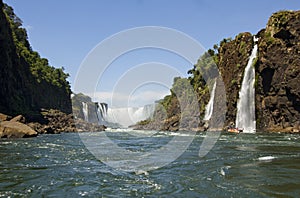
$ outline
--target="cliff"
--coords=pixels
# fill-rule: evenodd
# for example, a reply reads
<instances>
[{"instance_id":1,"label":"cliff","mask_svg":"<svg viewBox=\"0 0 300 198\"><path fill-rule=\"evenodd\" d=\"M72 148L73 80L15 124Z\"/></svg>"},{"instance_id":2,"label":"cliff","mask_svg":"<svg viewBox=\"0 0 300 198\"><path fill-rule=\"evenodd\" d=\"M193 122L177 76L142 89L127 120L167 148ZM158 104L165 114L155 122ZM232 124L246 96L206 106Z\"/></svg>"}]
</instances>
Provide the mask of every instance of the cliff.
<instances>
[{"instance_id":1,"label":"cliff","mask_svg":"<svg viewBox=\"0 0 300 198\"><path fill-rule=\"evenodd\" d=\"M253 63L253 67L255 67L255 107L257 131L275 131L298 132L300 123L300 89L299 85L300 73L300 11L280 11L271 16L265 29L258 32L256 36L259 38L258 43L258 53L256 58ZM205 82L204 78L207 72L211 74L212 61L216 64L219 70L220 77L217 82L224 82L219 84L216 94L215 103L218 104L213 113L212 122L225 123L221 128L236 120L237 109L237 105L245 68L247 64L254 45L253 36L248 32L238 34L234 39L225 39L221 41L219 45L214 45L214 50L210 49L203 55L199 59L196 65L188 73L192 75L186 80L193 86L198 98L200 119L199 123L198 130L204 130L207 126L203 120L204 109L208 102L209 98L209 92L208 87L211 82ZM182 113L175 95L169 95L160 101L161 106L155 112L156 118L151 119L138 123L134 128L143 129L179 130L180 120ZM223 100L222 94L226 95L226 105ZM223 119L219 112L224 112L225 116ZM188 124L187 130L193 130ZM173 89L178 83L174 82Z\"/></svg>"},{"instance_id":2,"label":"cliff","mask_svg":"<svg viewBox=\"0 0 300 198\"><path fill-rule=\"evenodd\" d=\"M283 11L272 14L265 29L259 32L258 36L260 37L259 44L259 51L258 60L256 66L257 76L256 99L256 106L257 128L264 130L275 131L297 129L299 127L300 117L300 62L300 11L293 12L291 11Z\"/></svg>"},{"instance_id":3,"label":"cliff","mask_svg":"<svg viewBox=\"0 0 300 198\"><path fill-rule=\"evenodd\" d=\"M21 114L25 115L28 120L37 120L41 118L40 111L42 108L47 109L58 109L63 112L68 113L72 113L70 96L71 92L69 82L65 79L69 76L63 72L63 68L56 69L48 64L48 60L40 57L38 53L32 50L27 38L26 30L22 26L22 22L14 13L12 8L4 4L0 0L0 86L0 112L14 116L14 115Z\"/></svg>"}]
</instances>

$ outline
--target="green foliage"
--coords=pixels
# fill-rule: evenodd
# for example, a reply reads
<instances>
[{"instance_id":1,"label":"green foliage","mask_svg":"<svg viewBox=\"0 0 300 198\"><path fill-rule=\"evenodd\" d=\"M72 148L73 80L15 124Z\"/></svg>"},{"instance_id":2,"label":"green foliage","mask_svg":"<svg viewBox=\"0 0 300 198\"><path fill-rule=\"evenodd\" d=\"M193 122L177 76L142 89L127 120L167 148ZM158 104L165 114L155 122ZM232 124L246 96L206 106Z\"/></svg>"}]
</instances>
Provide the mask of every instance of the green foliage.
<instances>
[{"instance_id":1,"label":"green foliage","mask_svg":"<svg viewBox=\"0 0 300 198\"><path fill-rule=\"evenodd\" d=\"M241 40L239 47L239 53L243 55L246 55L247 53L247 47L246 42L242 41Z\"/></svg>"},{"instance_id":2,"label":"green foliage","mask_svg":"<svg viewBox=\"0 0 300 198\"><path fill-rule=\"evenodd\" d=\"M219 75L217 66L219 57L217 52L219 48L219 45L214 45L213 49L210 49L202 55L192 69L188 71L189 76L188 78L174 77L173 84L171 90L171 95L168 95L158 102L161 105L157 105L157 108L163 108L167 112L168 116L175 116L170 112L177 108L179 108L174 106L181 102L191 104L198 101L199 103L199 111L203 113L209 98L209 92L208 83L213 81L209 81ZM149 119L138 124L142 125L147 124L151 122ZM184 114L194 110L191 109L182 113ZM224 42L230 42L230 38L224 40ZM162 112L158 109L156 109L156 112Z\"/></svg>"},{"instance_id":3,"label":"green foliage","mask_svg":"<svg viewBox=\"0 0 300 198\"><path fill-rule=\"evenodd\" d=\"M252 66L253 67L255 68L256 65L258 60L258 56L257 56L253 59Z\"/></svg>"},{"instance_id":4,"label":"green foliage","mask_svg":"<svg viewBox=\"0 0 300 198\"><path fill-rule=\"evenodd\" d=\"M231 83L232 85L237 84L237 80L236 79L232 79L234 80L231 80Z\"/></svg>"},{"instance_id":5,"label":"green foliage","mask_svg":"<svg viewBox=\"0 0 300 198\"><path fill-rule=\"evenodd\" d=\"M189 79L191 83L195 90L198 90L199 88L203 88L203 87L209 79L215 78L218 74L218 70L217 66L218 62L218 54L213 50L210 49L202 55L198 60L197 64L193 66L195 67L187 72L192 75Z\"/></svg>"},{"instance_id":6,"label":"green foliage","mask_svg":"<svg viewBox=\"0 0 300 198\"><path fill-rule=\"evenodd\" d=\"M265 31L265 35L264 33L265 37L266 43L269 45L273 44L275 42L275 38L273 36L272 38L271 32L267 31L266 33Z\"/></svg>"},{"instance_id":7,"label":"green foliage","mask_svg":"<svg viewBox=\"0 0 300 198\"><path fill-rule=\"evenodd\" d=\"M168 95L166 96L159 102L164 108L164 109L168 109L169 104L170 105L172 98L173 97L175 96L169 95Z\"/></svg>"},{"instance_id":8,"label":"green foliage","mask_svg":"<svg viewBox=\"0 0 300 198\"><path fill-rule=\"evenodd\" d=\"M258 88L258 81L259 75L257 74L256 73L255 78L254 86L257 91Z\"/></svg>"},{"instance_id":9,"label":"green foliage","mask_svg":"<svg viewBox=\"0 0 300 198\"><path fill-rule=\"evenodd\" d=\"M288 16L293 12L289 11L283 10L278 12L277 12L272 15L271 17L272 25L277 28L285 27L287 22L289 19L289 17Z\"/></svg>"},{"instance_id":10,"label":"green foliage","mask_svg":"<svg viewBox=\"0 0 300 198\"><path fill-rule=\"evenodd\" d=\"M220 43L221 48L224 44L229 42L233 40L232 39L231 37L229 38L224 38Z\"/></svg>"},{"instance_id":11,"label":"green foliage","mask_svg":"<svg viewBox=\"0 0 300 198\"><path fill-rule=\"evenodd\" d=\"M150 123L151 121L151 119L148 119L140 121L136 124L139 125L146 125Z\"/></svg>"},{"instance_id":12,"label":"green foliage","mask_svg":"<svg viewBox=\"0 0 300 198\"><path fill-rule=\"evenodd\" d=\"M25 60L30 66L30 70L32 74L36 79L38 83L45 81L55 86L60 88L64 87L68 93L71 93L69 82L67 80L70 74L65 73L63 68L55 68L49 65L48 59L41 58L39 54L31 49L30 45L27 39L28 38L26 30L22 26L22 22L20 18L15 15L13 8L5 4L4 7L4 12L10 24L15 45L17 50L17 54Z\"/></svg>"}]
</instances>

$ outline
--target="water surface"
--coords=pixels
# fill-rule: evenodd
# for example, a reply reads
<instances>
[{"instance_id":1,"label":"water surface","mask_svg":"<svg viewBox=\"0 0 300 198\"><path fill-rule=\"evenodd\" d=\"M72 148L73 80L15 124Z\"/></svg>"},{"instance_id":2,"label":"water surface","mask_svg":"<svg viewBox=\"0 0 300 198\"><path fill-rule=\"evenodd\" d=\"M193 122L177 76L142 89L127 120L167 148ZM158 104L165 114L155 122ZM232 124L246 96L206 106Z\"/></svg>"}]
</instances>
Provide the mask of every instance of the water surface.
<instances>
[{"instance_id":1,"label":"water surface","mask_svg":"<svg viewBox=\"0 0 300 198\"><path fill-rule=\"evenodd\" d=\"M54 197L102 197L130 197L134 196L143 197L269 197L297 197L300 193L300 135L263 133L251 134L222 134L213 148L203 159L198 156L200 145L205 136L205 132L197 134L193 142L180 158L164 167L141 174L124 172L116 170L99 161L86 149L77 133L65 133L56 135L42 135L35 138L25 139L0 139L0 197L35 197L39 196ZM160 132L148 137L140 136L120 131L105 132L112 139L120 146L130 150L146 151L157 148L168 143L174 135L186 135L166 132Z\"/></svg>"}]
</instances>

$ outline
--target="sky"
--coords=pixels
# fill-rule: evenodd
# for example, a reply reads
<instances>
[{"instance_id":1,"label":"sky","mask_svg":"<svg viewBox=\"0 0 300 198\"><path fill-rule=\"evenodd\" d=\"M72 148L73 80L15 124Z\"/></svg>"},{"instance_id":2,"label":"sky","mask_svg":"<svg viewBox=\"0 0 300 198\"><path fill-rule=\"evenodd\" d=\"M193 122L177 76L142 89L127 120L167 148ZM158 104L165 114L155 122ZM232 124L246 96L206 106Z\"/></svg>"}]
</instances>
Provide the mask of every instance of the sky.
<instances>
[{"instance_id":1,"label":"sky","mask_svg":"<svg viewBox=\"0 0 300 198\"><path fill-rule=\"evenodd\" d=\"M49 1L31 0L22 1L10 0L3 1L14 8L15 12L23 21L23 25L27 30L30 43L33 49L39 52L41 56L47 58L52 66L59 67L64 67L71 76L69 80L74 91L78 74L87 72L81 69L88 55L107 39L123 31L145 26L155 26L169 28L180 32L194 39L202 45L205 50L211 48L218 43L224 38L233 37L242 32L248 32L255 34L261 29L265 27L269 17L273 13L280 10L300 10L300 0L254 0L250 1L234 0L229 1L221 0L121 0L89 0L83 1L75 0L53 0ZM173 79L177 75L186 76L187 71L194 64L178 55L167 50L147 48L129 51L113 60L102 76L98 77L97 83L93 89L93 93L87 93L95 100L108 103L114 107L125 105L120 101L126 101L129 105L138 106L152 102L167 94ZM168 80L163 83L157 82L138 84L129 92L123 94L121 90L116 89L120 83L127 84L121 80L134 68L138 68L142 65L155 68L156 63L169 66L171 72L165 76ZM159 71L150 75L166 75ZM106 56L106 52L99 54L99 59ZM143 73L139 74L145 77L152 72ZM116 103L112 104L112 95ZM122 43L128 43L122 39ZM127 98L130 92L131 98ZM155 65L148 64L152 62Z\"/></svg>"}]
</instances>

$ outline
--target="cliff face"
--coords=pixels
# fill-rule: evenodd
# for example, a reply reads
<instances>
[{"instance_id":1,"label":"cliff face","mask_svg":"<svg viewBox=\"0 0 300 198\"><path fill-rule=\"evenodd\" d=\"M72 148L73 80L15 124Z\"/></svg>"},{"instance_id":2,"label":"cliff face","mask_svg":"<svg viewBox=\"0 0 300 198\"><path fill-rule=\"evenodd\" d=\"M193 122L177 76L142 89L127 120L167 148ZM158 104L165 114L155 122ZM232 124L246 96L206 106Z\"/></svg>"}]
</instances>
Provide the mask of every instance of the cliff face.
<instances>
[{"instance_id":1,"label":"cliff face","mask_svg":"<svg viewBox=\"0 0 300 198\"><path fill-rule=\"evenodd\" d=\"M19 99L18 97L25 94L24 78L21 76L25 68L21 67L20 60L16 52L16 48L13 41L12 36L12 32L10 28L9 23L6 18L5 14L3 12L3 4L4 3L0 2L0 43L1 41L0 50L0 87L1 85L0 94L1 99L0 102L0 111L6 113L10 113L16 111L16 110L26 106L23 97Z\"/></svg>"},{"instance_id":2,"label":"cliff face","mask_svg":"<svg viewBox=\"0 0 300 198\"><path fill-rule=\"evenodd\" d=\"M239 96L239 92L242 83L244 71L246 66L254 44L252 35L249 33L242 33L237 36L232 41L226 42L221 43L221 45L218 50L218 54L219 60L218 67L224 83L226 94L226 101L227 111L226 113L225 124L229 125L229 122L235 122L237 110L237 101Z\"/></svg>"},{"instance_id":3,"label":"cliff face","mask_svg":"<svg viewBox=\"0 0 300 198\"><path fill-rule=\"evenodd\" d=\"M256 107L257 127L264 130L280 130L283 128L287 129L292 128L296 129L299 127L300 117L300 43L300 11L294 12L284 11L273 14L269 20L266 29L259 32L259 56L256 66L257 77L256 98Z\"/></svg>"},{"instance_id":4,"label":"cliff face","mask_svg":"<svg viewBox=\"0 0 300 198\"><path fill-rule=\"evenodd\" d=\"M300 89L299 85L300 73L300 11L281 11L272 15L269 20L266 28L260 31L256 36L259 38L257 59L254 66L256 71L255 88L256 96L255 100L256 108L256 112L257 130L268 131L286 131L299 130L300 116ZM243 33L238 35L235 39L220 46L219 50L219 62L218 66L224 81L227 99L227 111L225 124L229 125L229 122L235 122L237 109L238 94L241 87L244 69L249 59L250 54L253 47L253 36L249 33Z\"/></svg>"},{"instance_id":5,"label":"cliff face","mask_svg":"<svg viewBox=\"0 0 300 198\"><path fill-rule=\"evenodd\" d=\"M255 104L257 131L283 131L292 132L299 131L300 119L300 34L300 11L282 11L272 15L269 20L266 29L261 30L257 35L259 39L258 44L258 51L257 58L253 63L256 72L255 83ZM200 115L203 115L205 105L207 105L208 99L207 83L203 82L201 68L210 69L211 59L217 64L222 80L218 79L219 81L224 83L224 88L220 87L222 83L220 83L216 93L215 104L219 104L214 110L212 118L209 124L214 123L224 123L224 126L220 124L212 124L216 126L225 127L231 122L235 123L237 110L237 105L245 68L249 60L250 55L254 46L253 36L249 33L241 33L233 39L224 39L219 46L214 46L215 51L211 49L207 52L212 58L205 58L205 54L201 57L193 69L188 72L193 75L188 80L194 88L198 95L200 108L199 109ZM139 123L135 128L146 129L178 130L181 114L179 105L176 102L176 96L167 96L161 101L162 107L155 112L156 118ZM226 105L223 103L221 95L226 95ZM224 120L219 112L226 112ZM204 122L198 122L203 126ZM163 114L167 115L164 120ZM159 128L156 126L164 126Z\"/></svg>"},{"instance_id":6,"label":"cliff face","mask_svg":"<svg viewBox=\"0 0 300 198\"><path fill-rule=\"evenodd\" d=\"M25 115L29 119L35 117L39 117L40 108L49 109L58 109L66 113L71 113L70 86L66 80L67 75L63 71L62 69L56 69L48 65L47 59L40 58L37 52L33 52L27 40L26 30L21 25L21 20L15 16L11 7L4 5L0 0L0 84L0 112L12 115L21 114Z\"/></svg>"}]
</instances>

